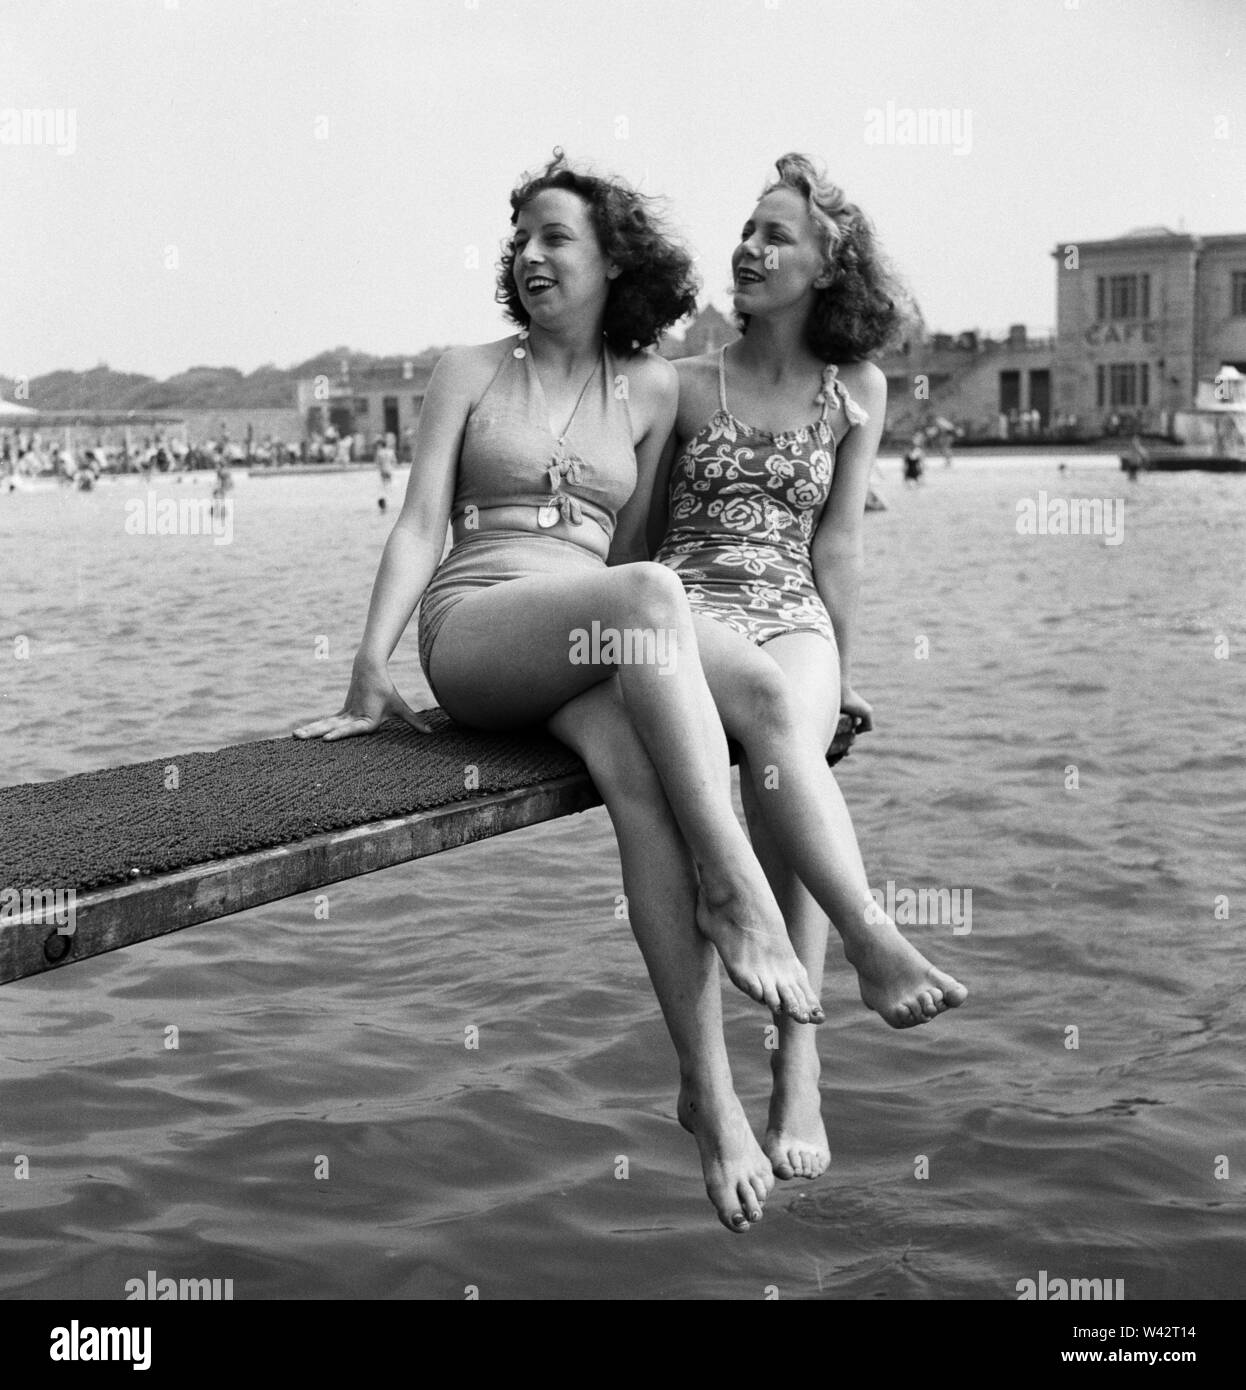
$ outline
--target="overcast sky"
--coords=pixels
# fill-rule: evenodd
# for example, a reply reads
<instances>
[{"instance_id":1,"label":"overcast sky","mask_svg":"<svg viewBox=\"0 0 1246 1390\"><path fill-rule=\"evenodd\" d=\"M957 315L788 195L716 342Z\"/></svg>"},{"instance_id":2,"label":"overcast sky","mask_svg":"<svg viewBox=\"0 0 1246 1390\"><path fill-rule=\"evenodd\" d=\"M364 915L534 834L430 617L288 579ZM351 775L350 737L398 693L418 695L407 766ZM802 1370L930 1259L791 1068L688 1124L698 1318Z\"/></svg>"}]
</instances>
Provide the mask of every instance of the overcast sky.
<instances>
[{"instance_id":1,"label":"overcast sky","mask_svg":"<svg viewBox=\"0 0 1246 1390\"><path fill-rule=\"evenodd\" d=\"M793 148L816 156L870 216L934 329L1003 329L1014 320L1047 330L1054 321L1053 245L1159 223L1204 232L1246 231L1246 5L1240 0L400 0L0 0L0 373L15 376L98 364L164 377L193 365L287 365L336 344L384 354L506 333L493 297L493 261L507 226L507 193L521 170L539 165L555 144L668 196L674 221L701 257L705 294L723 306L732 242L778 155ZM956 116L949 144L902 145L904 113L936 107ZM63 148L13 142L13 110L58 109Z\"/></svg>"}]
</instances>

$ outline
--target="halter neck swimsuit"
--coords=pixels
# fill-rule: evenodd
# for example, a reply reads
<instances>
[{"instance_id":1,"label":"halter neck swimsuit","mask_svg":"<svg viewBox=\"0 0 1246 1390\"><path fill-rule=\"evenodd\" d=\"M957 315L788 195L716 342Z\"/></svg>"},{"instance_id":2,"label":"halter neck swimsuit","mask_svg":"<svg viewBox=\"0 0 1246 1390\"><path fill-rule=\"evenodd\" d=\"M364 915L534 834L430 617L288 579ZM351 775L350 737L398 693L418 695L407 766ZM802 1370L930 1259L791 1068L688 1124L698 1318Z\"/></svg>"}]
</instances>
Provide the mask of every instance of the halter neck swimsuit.
<instances>
[{"instance_id":1,"label":"halter neck swimsuit","mask_svg":"<svg viewBox=\"0 0 1246 1390\"><path fill-rule=\"evenodd\" d=\"M538 525L545 529L564 521L575 527L594 520L609 539L613 536L618 511L635 490L637 475L630 413L617 362L604 344L599 365L588 380L561 438L552 435L545 395L523 332L505 352L483 396L468 415L459 458L451 518L467 523L467 534L443 558L424 593L420 606L419 647L422 667L428 682L433 648L446 617L465 597L497 583L538 574L601 569L606 561L585 546L545 530L473 529L475 513L494 506L532 506Z\"/></svg>"},{"instance_id":2,"label":"halter neck swimsuit","mask_svg":"<svg viewBox=\"0 0 1246 1390\"><path fill-rule=\"evenodd\" d=\"M671 471L667 534L654 558L674 570L683 583L692 612L723 622L759 645L789 632L810 631L834 644L834 628L814 582L810 549L816 523L829 496L836 449L831 413L842 409L851 426L865 423L869 417L850 396L833 363L823 369L820 418L799 430L771 433L748 426L732 415L727 404L724 348L718 363L719 409L687 444Z\"/></svg>"}]
</instances>

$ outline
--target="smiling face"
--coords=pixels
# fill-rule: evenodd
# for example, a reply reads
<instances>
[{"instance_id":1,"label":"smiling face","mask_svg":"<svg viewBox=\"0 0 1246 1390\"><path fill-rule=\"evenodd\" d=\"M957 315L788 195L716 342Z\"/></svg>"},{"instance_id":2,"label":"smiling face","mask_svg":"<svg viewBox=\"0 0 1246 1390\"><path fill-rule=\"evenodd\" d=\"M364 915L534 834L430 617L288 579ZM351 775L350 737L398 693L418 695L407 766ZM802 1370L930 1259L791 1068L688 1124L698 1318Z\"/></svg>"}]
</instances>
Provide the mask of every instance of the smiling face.
<instances>
[{"instance_id":1,"label":"smiling face","mask_svg":"<svg viewBox=\"0 0 1246 1390\"><path fill-rule=\"evenodd\" d=\"M553 188L540 191L519 211L513 236L514 274L520 300L531 320L543 326L553 326L571 316L586 314L600 317L604 312L610 282L619 272L605 257L593 225L588 202L569 190Z\"/></svg>"},{"instance_id":2,"label":"smiling face","mask_svg":"<svg viewBox=\"0 0 1246 1390\"><path fill-rule=\"evenodd\" d=\"M732 258L734 303L737 312L749 315L773 313L804 305L806 311L812 303L814 291L831 282L819 230L809 212L805 199L794 190L783 186L765 194L746 223Z\"/></svg>"}]
</instances>

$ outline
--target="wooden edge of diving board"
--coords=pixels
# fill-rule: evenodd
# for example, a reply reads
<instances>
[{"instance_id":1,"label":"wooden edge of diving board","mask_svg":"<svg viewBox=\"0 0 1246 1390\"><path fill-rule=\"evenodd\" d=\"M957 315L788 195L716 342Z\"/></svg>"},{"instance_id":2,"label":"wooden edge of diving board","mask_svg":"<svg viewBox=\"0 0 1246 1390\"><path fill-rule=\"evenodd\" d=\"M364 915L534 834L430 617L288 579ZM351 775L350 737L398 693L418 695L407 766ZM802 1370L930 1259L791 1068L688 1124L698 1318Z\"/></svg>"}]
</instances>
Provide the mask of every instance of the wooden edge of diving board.
<instances>
[{"instance_id":1,"label":"wooden edge of diving board","mask_svg":"<svg viewBox=\"0 0 1246 1390\"><path fill-rule=\"evenodd\" d=\"M112 887L85 892L77 897L71 931L46 922L0 924L0 984L47 972L81 960L316 888L601 805L601 799L587 773L576 773L507 792L491 794L400 817L373 822Z\"/></svg>"}]
</instances>

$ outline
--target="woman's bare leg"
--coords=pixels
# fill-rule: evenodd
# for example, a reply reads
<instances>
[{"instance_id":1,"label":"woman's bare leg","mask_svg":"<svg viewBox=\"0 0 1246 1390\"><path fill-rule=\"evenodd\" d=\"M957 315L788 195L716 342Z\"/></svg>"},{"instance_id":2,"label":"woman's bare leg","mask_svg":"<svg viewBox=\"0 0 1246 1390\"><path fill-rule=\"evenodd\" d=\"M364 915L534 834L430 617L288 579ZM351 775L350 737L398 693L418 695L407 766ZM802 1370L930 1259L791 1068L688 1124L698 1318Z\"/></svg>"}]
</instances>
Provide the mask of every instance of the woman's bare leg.
<instances>
[{"instance_id":1,"label":"woman's bare leg","mask_svg":"<svg viewBox=\"0 0 1246 1390\"><path fill-rule=\"evenodd\" d=\"M734 983L750 997L803 1022L822 1021L821 1008L787 936L778 907L732 808L725 738L700 663L690 612L679 580L665 567L647 562L559 576L533 576L497 584L462 599L446 616L432 651L429 674L443 707L456 719L479 728L499 729L544 721L566 703L608 677L617 678L620 694L700 872L695 922L717 948ZM658 634L665 660L619 665L572 662L574 633L590 631L596 622L600 629Z\"/></svg>"},{"instance_id":2,"label":"woman's bare leg","mask_svg":"<svg viewBox=\"0 0 1246 1390\"><path fill-rule=\"evenodd\" d=\"M694 619L702 662L726 731L745 748L759 809L805 886L828 914L842 940L847 959L857 971L863 1002L895 1027L915 1026L963 1003L969 993L957 980L934 967L901 933L873 899L848 810L824 755L838 719L838 656L835 647L814 634L796 633L774 639L760 649L726 625L700 617Z\"/></svg>"},{"instance_id":3,"label":"woman's bare leg","mask_svg":"<svg viewBox=\"0 0 1246 1390\"><path fill-rule=\"evenodd\" d=\"M723 1034L718 966L714 948L696 926L697 873L660 781L623 703L617 679L604 680L560 709L548 720L548 729L583 758L607 806L617 837L630 922L653 984L678 1057L680 1074L679 1118L698 1143L707 1192L723 1225L738 1233L759 1219L775 1178L735 1095ZM794 1033L814 1032L783 1017Z\"/></svg>"},{"instance_id":4,"label":"woman's bare leg","mask_svg":"<svg viewBox=\"0 0 1246 1390\"><path fill-rule=\"evenodd\" d=\"M829 1143L821 1111L819 1039L816 1030L794 1026L783 1015L775 1014L778 1047L770 1053L772 1091L762 1148L777 1178L818 1178L830 1164ZM821 991L829 926L828 916L803 885L761 812L747 761L741 763L740 787L753 846L783 912L793 946L805 967L815 990Z\"/></svg>"}]
</instances>

